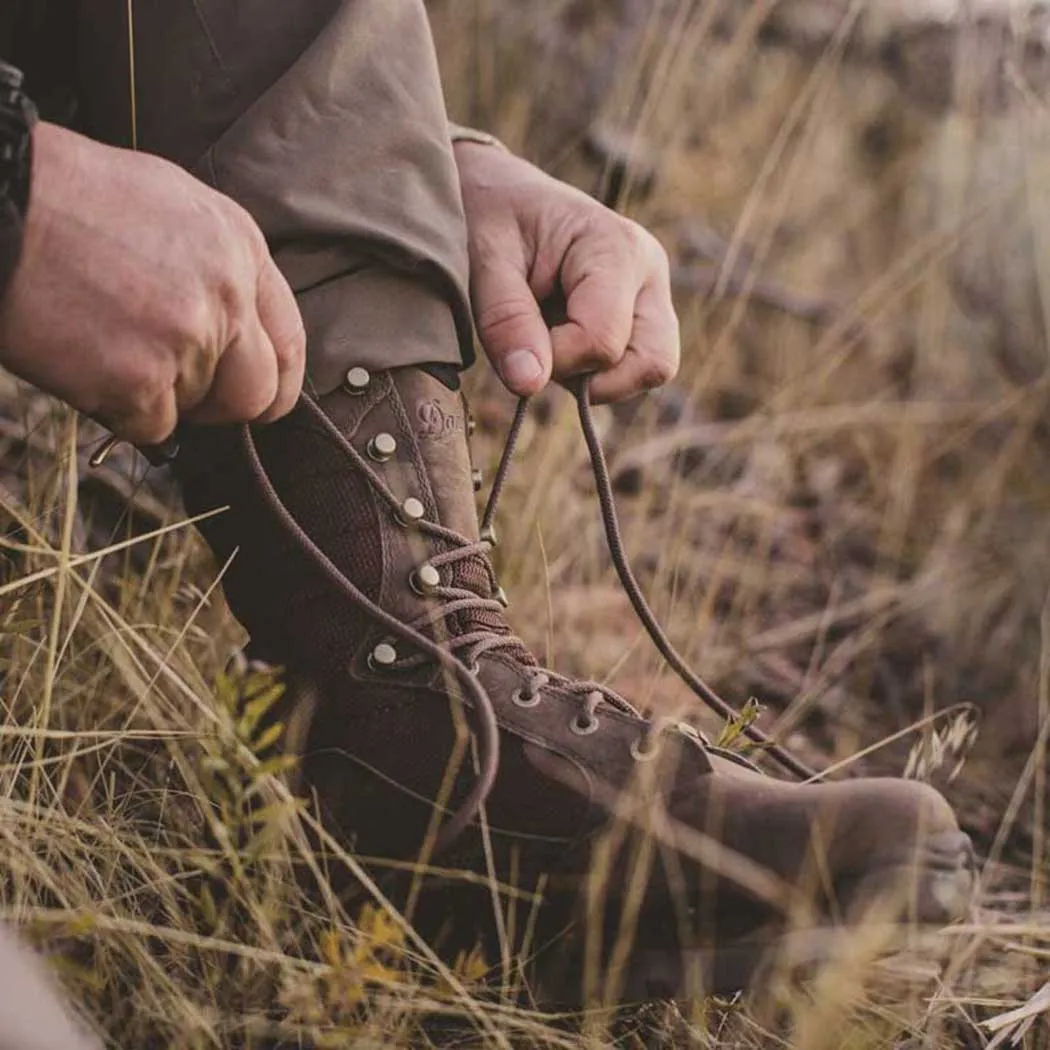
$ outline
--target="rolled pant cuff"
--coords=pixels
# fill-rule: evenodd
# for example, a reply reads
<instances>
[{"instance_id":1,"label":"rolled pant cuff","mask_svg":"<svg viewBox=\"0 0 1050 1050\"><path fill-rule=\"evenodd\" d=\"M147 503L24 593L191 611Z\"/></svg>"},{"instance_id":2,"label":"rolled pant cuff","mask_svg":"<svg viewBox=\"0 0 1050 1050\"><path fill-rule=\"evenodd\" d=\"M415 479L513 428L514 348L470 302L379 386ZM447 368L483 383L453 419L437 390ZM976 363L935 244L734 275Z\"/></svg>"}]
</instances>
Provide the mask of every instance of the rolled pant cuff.
<instances>
[{"instance_id":1,"label":"rolled pant cuff","mask_svg":"<svg viewBox=\"0 0 1050 1050\"><path fill-rule=\"evenodd\" d=\"M373 371L438 362L464 368L465 359L452 309L446 298L426 282L378 263L367 264L299 293L298 298L307 334L307 387L320 396L338 388L350 367L360 366Z\"/></svg>"}]
</instances>

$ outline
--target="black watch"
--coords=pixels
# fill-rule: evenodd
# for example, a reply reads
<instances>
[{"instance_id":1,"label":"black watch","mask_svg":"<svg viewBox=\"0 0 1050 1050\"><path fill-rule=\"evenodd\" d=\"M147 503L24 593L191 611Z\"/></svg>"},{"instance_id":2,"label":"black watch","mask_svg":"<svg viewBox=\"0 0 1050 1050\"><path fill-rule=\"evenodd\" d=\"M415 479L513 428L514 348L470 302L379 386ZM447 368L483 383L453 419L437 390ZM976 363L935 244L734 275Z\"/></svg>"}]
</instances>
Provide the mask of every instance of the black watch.
<instances>
[{"instance_id":1,"label":"black watch","mask_svg":"<svg viewBox=\"0 0 1050 1050\"><path fill-rule=\"evenodd\" d=\"M36 109L22 90L23 74L16 68L0 60L0 298L1 300L21 255L22 235L29 199L32 156L32 129L37 119Z\"/></svg>"}]
</instances>

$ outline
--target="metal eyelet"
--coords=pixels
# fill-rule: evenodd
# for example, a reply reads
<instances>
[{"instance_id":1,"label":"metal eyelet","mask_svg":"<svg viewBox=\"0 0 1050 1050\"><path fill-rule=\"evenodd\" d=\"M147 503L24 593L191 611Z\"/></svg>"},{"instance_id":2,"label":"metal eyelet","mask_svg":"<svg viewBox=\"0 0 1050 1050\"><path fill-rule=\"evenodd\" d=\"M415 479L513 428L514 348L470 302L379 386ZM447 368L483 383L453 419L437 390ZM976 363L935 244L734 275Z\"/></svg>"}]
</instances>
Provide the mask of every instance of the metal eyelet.
<instances>
[{"instance_id":1,"label":"metal eyelet","mask_svg":"<svg viewBox=\"0 0 1050 1050\"><path fill-rule=\"evenodd\" d=\"M474 677L478 677L481 672L481 667L479 662L474 658L467 667L468 672Z\"/></svg>"},{"instance_id":2,"label":"metal eyelet","mask_svg":"<svg viewBox=\"0 0 1050 1050\"><path fill-rule=\"evenodd\" d=\"M580 736L587 736L592 734L598 730L600 726L600 720L593 714L588 714L587 720L583 720L579 714L570 722L570 728L573 733Z\"/></svg>"},{"instance_id":3,"label":"metal eyelet","mask_svg":"<svg viewBox=\"0 0 1050 1050\"><path fill-rule=\"evenodd\" d=\"M372 671L388 669L396 662L398 657L396 649L388 643L382 642L374 647L367 657L368 666Z\"/></svg>"},{"instance_id":4,"label":"metal eyelet","mask_svg":"<svg viewBox=\"0 0 1050 1050\"><path fill-rule=\"evenodd\" d=\"M403 525L409 527L416 525L423 519L425 512L425 508L422 502L418 499L414 497L408 497L401 505L396 514L398 521Z\"/></svg>"},{"instance_id":5,"label":"metal eyelet","mask_svg":"<svg viewBox=\"0 0 1050 1050\"><path fill-rule=\"evenodd\" d=\"M509 598L505 589L501 586L499 586L493 596L498 603L505 608L509 607Z\"/></svg>"},{"instance_id":6,"label":"metal eyelet","mask_svg":"<svg viewBox=\"0 0 1050 1050\"><path fill-rule=\"evenodd\" d=\"M474 491L479 492L482 488L484 484L484 476L482 470L478 469L472 469L472 482Z\"/></svg>"},{"instance_id":7,"label":"metal eyelet","mask_svg":"<svg viewBox=\"0 0 1050 1050\"><path fill-rule=\"evenodd\" d=\"M397 449L397 443L394 437L388 433L383 432L376 435L368 442L366 450L369 457L374 461L381 463L388 461L395 453Z\"/></svg>"},{"instance_id":8,"label":"metal eyelet","mask_svg":"<svg viewBox=\"0 0 1050 1050\"><path fill-rule=\"evenodd\" d=\"M415 593L423 597L428 597L434 594L443 582L439 572L432 564L425 563L409 575L410 586Z\"/></svg>"},{"instance_id":9,"label":"metal eyelet","mask_svg":"<svg viewBox=\"0 0 1050 1050\"><path fill-rule=\"evenodd\" d=\"M518 707L526 709L537 707L542 701L542 693L538 688L535 692L525 693L519 689L512 694L511 700L513 704Z\"/></svg>"},{"instance_id":10,"label":"metal eyelet","mask_svg":"<svg viewBox=\"0 0 1050 1050\"><path fill-rule=\"evenodd\" d=\"M630 744L630 755L635 761L640 763L652 761L658 755L658 749L655 745L643 749L642 745L645 737L638 737Z\"/></svg>"},{"instance_id":11,"label":"metal eyelet","mask_svg":"<svg viewBox=\"0 0 1050 1050\"><path fill-rule=\"evenodd\" d=\"M497 535L494 526L490 525L482 529L480 533L480 540L488 544L492 547L496 547L498 543Z\"/></svg>"},{"instance_id":12,"label":"metal eyelet","mask_svg":"<svg viewBox=\"0 0 1050 1050\"><path fill-rule=\"evenodd\" d=\"M365 393L370 385L371 377L369 372L365 369L361 367L352 367L347 372L344 380L343 387L346 392L352 395L357 396Z\"/></svg>"}]
</instances>

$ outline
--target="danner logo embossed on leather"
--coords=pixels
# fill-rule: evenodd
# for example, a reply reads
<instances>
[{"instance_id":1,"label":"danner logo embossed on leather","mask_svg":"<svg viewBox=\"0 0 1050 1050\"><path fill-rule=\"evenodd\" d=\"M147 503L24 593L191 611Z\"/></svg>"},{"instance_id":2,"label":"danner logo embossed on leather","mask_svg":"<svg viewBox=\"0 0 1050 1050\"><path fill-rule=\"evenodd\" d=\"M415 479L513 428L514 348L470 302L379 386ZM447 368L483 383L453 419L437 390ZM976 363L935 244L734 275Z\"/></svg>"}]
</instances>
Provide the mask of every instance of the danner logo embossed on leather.
<instances>
[{"instance_id":1,"label":"danner logo embossed on leather","mask_svg":"<svg viewBox=\"0 0 1050 1050\"><path fill-rule=\"evenodd\" d=\"M463 431L463 420L459 415L448 413L436 398L420 403L417 409L417 414L419 422L418 437L429 439L441 439Z\"/></svg>"}]
</instances>

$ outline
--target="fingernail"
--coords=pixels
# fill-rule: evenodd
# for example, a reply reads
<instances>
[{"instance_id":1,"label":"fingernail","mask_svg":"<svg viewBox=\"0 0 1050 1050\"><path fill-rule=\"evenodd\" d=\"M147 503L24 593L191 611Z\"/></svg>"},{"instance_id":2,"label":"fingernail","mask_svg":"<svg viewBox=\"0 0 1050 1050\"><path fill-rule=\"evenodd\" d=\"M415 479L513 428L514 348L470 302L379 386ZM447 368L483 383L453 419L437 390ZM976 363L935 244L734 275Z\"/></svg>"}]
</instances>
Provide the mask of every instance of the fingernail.
<instances>
[{"instance_id":1,"label":"fingernail","mask_svg":"<svg viewBox=\"0 0 1050 1050\"><path fill-rule=\"evenodd\" d=\"M517 389L529 387L543 376L543 368L535 354L531 351L526 349L510 351L501 361L501 373L506 383L513 388Z\"/></svg>"}]
</instances>

